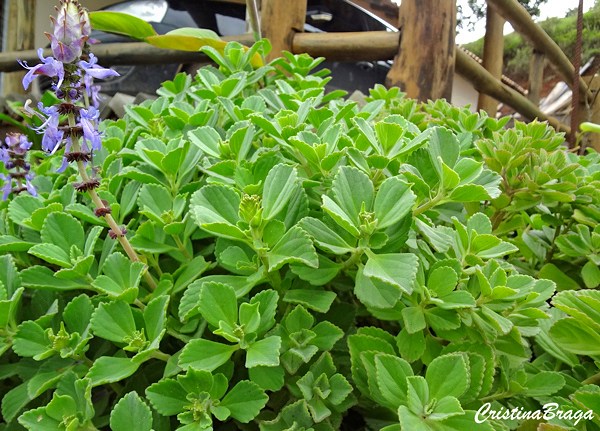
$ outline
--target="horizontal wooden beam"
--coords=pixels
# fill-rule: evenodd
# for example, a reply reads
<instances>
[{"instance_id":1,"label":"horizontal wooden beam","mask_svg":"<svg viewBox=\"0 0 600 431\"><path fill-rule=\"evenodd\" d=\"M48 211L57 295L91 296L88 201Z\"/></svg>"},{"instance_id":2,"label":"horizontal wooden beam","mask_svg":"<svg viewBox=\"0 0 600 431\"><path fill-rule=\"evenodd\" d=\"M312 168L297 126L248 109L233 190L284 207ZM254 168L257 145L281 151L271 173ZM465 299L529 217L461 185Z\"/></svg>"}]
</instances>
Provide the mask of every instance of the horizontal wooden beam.
<instances>
[{"instance_id":1,"label":"horizontal wooden beam","mask_svg":"<svg viewBox=\"0 0 600 431\"><path fill-rule=\"evenodd\" d=\"M568 58L560 48L541 27L534 22L532 18L523 6L516 0L487 0L488 4L492 6L499 14L503 16L524 39L538 51L545 53L550 63L559 73L572 90L575 82L573 80L574 71L574 67ZM579 91L582 98L586 98L591 102L594 96L589 90L587 85L581 77L579 79Z\"/></svg>"},{"instance_id":2,"label":"horizontal wooden beam","mask_svg":"<svg viewBox=\"0 0 600 431\"><path fill-rule=\"evenodd\" d=\"M107 66L168 63L184 63L203 62L209 59L206 55L200 52L193 52L158 48L143 42L133 42L129 43L102 43L92 46L91 52L98 57L100 65ZM0 52L0 72L6 72L23 71L22 67L18 64L17 59L26 62L31 66L41 63L36 50ZM223 37L223 41L237 41L247 46L254 44L254 39L251 33L237 36ZM53 56L51 49L47 48L44 52L44 57Z\"/></svg>"},{"instance_id":3,"label":"horizontal wooden beam","mask_svg":"<svg viewBox=\"0 0 600 431\"><path fill-rule=\"evenodd\" d=\"M456 72L465 78L472 84L475 89L496 99L514 109L526 118L530 120L538 119L542 121L546 121L556 129L561 132L565 132L568 137L571 133L571 129L556 119L548 116L539 110L537 106L513 89L503 84L495 78L473 58L460 49L456 49Z\"/></svg>"},{"instance_id":4,"label":"horizontal wooden beam","mask_svg":"<svg viewBox=\"0 0 600 431\"><path fill-rule=\"evenodd\" d=\"M360 33L335 33L319 34L299 33L295 35L293 43L293 53L298 54L305 52L314 57L323 56L330 60L364 61L392 60L398 51L399 33L393 32L362 32ZM570 128L546 115L519 93L496 79L475 60L458 48L456 54L456 72L471 82L475 89L488 95L513 108L526 118L546 120L559 131L570 133ZM161 49L142 42L133 43L99 44L93 47L92 51L98 56L100 64L107 66L112 65L123 65L169 63L189 63L206 61L208 58L201 53ZM35 51L13 52L0 53L0 71L5 72L21 70L15 58L28 61L32 66L40 62ZM222 38L227 41L235 40L245 45L251 45L253 41L252 35L246 34ZM45 56L51 56L51 51L46 49Z\"/></svg>"}]
</instances>

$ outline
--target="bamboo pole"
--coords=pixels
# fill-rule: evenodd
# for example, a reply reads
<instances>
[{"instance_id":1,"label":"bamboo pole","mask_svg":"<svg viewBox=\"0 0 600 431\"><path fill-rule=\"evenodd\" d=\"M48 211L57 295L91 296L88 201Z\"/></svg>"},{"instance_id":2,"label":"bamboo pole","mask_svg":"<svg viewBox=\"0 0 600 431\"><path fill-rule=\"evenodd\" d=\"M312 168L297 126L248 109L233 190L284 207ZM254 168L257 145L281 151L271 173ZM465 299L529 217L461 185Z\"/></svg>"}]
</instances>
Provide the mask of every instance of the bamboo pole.
<instances>
[{"instance_id":1,"label":"bamboo pole","mask_svg":"<svg viewBox=\"0 0 600 431\"><path fill-rule=\"evenodd\" d=\"M444 98L451 101L455 57L456 11L456 0L420 0L418 1L402 1L399 10L399 26L402 32L399 49L385 82L387 87L399 87L410 97L421 101L434 100Z\"/></svg>"},{"instance_id":2,"label":"bamboo pole","mask_svg":"<svg viewBox=\"0 0 600 431\"><path fill-rule=\"evenodd\" d=\"M505 22L504 18L494 9L488 6L486 12L486 31L484 39L482 66L493 76L497 79L501 79L502 75L503 63L504 39L503 30ZM498 101L480 92L478 100L478 109L486 111L489 116L495 118L498 110Z\"/></svg>"},{"instance_id":3,"label":"bamboo pole","mask_svg":"<svg viewBox=\"0 0 600 431\"><path fill-rule=\"evenodd\" d=\"M294 53L306 53L314 57L325 57L329 60L342 61L373 61L393 59L397 53L400 36L400 32L396 32L376 31L378 32L355 32L333 33L322 34L320 33L307 33L297 34L294 38L292 48Z\"/></svg>"},{"instance_id":4,"label":"bamboo pole","mask_svg":"<svg viewBox=\"0 0 600 431\"><path fill-rule=\"evenodd\" d=\"M209 57L199 52L183 51L157 48L144 42L133 42L131 43L111 43L92 45L91 50L99 59L99 63L104 66L149 64L206 62L210 60ZM0 53L0 72L6 72L23 71L22 67L18 64L17 59L27 62L31 66L40 63L36 50L25 50ZM223 41L237 41L247 46L253 45L254 39L252 33L234 36L222 37ZM51 49L44 49L43 57L53 56Z\"/></svg>"},{"instance_id":5,"label":"bamboo pole","mask_svg":"<svg viewBox=\"0 0 600 431\"><path fill-rule=\"evenodd\" d=\"M475 89L489 95L510 106L526 118L530 120L538 119L542 121L548 121L549 124L559 131L564 132L569 136L571 129L554 118L548 116L539 110L537 106L532 103L516 91L497 80L476 61L461 50L457 50L456 61L456 71L471 82Z\"/></svg>"},{"instance_id":6,"label":"bamboo pole","mask_svg":"<svg viewBox=\"0 0 600 431\"><path fill-rule=\"evenodd\" d=\"M7 42L6 47L7 51L15 51L30 50L34 48L35 30L35 20L36 0L7 0L9 3ZM4 76L3 87L3 94L6 95L10 93L25 94L26 92L22 85L22 80L25 74L22 68L17 68L14 73L9 73Z\"/></svg>"},{"instance_id":7,"label":"bamboo pole","mask_svg":"<svg viewBox=\"0 0 600 431\"><path fill-rule=\"evenodd\" d=\"M574 82L573 77L575 68L561 49L548 35L542 28L535 23L524 7L515 0L487 0L489 5L495 8L513 27L530 44L537 50L545 53L552 64L563 78L572 90ZM591 101L593 96L584 81L580 76L579 80L580 84L579 88L581 97Z\"/></svg>"},{"instance_id":8,"label":"bamboo pole","mask_svg":"<svg viewBox=\"0 0 600 431\"><path fill-rule=\"evenodd\" d=\"M537 106L539 104L543 83L543 79L545 59L545 54L534 49L530 63L529 80L528 99Z\"/></svg>"},{"instance_id":9,"label":"bamboo pole","mask_svg":"<svg viewBox=\"0 0 600 431\"><path fill-rule=\"evenodd\" d=\"M261 22L262 36L270 40L272 49L266 59L269 61L282 56L282 51L292 51L292 46L295 34L304 31L307 4L307 0L261 0L262 4L261 17Z\"/></svg>"}]
</instances>

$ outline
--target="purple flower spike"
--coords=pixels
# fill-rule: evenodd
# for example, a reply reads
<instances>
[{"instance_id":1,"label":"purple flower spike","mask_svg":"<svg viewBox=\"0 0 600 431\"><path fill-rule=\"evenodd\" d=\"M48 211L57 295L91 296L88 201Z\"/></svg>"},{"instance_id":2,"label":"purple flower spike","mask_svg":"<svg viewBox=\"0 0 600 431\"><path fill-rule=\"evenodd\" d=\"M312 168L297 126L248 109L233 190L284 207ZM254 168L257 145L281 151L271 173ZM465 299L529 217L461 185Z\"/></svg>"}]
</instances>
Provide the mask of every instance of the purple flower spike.
<instances>
[{"instance_id":1,"label":"purple flower spike","mask_svg":"<svg viewBox=\"0 0 600 431\"><path fill-rule=\"evenodd\" d=\"M60 8L57 8L58 15L56 19L51 17L54 27L54 35L46 34L50 39L53 52L57 60L68 63L73 62L81 56L84 45L91 31L88 15L78 2L77 0L66 0L60 2Z\"/></svg>"},{"instance_id":2,"label":"purple flower spike","mask_svg":"<svg viewBox=\"0 0 600 431\"><path fill-rule=\"evenodd\" d=\"M21 66L29 70L23 79L22 83L26 90L37 75L44 75L52 78L57 77L58 79L57 87L60 87L63 81L65 73L64 70L63 63L51 57L43 58L43 48L38 48L38 55L42 63L32 67L29 67L26 62L22 62L18 60Z\"/></svg>"}]
</instances>

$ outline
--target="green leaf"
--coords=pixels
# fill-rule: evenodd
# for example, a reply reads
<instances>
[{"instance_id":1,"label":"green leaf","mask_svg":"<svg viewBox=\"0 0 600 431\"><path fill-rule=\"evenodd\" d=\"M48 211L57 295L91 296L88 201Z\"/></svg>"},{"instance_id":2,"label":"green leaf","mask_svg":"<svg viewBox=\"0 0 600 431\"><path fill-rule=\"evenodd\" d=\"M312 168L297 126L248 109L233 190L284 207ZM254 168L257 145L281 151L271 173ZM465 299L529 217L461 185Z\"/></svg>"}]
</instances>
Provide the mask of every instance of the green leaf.
<instances>
[{"instance_id":1,"label":"green leaf","mask_svg":"<svg viewBox=\"0 0 600 431\"><path fill-rule=\"evenodd\" d=\"M245 364L246 368L250 368L258 366L279 366L279 353L281 346L281 338L277 336L272 336L251 344L246 351L246 360Z\"/></svg>"},{"instance_id":2,"label":"green leaf","mask_svg":"<svg viewBox=\"0 0 600 431\"><path fill-rule=\"evenodd\" d=\"M185 411L185 407L190 405L190 401L187 400L188 393L177 380L170 379L166 379L152 385L146 389L146 396L154 408L163 416L171 416L176 415Z\"/></svg>"},{"instance_id":3,"label":"green leaf","mask_svg":"<svg viewBox=\"0 0 600 431\"><path fill-rule=\"evenodd\" d=\"M406 307L401 311L406 331L412 334L418 331L422 331L426 326L425 316L422 308L418 307Z\"/></svg>"},{"instance_id":4,"label":"green leaf","mask_svg":"<svg viewBox=\"0 0 600 431\"><path fill-rule=\"evenodd\" d=\"M13 341L13 350L20 356L29 357L33 357L37 360L45 359L47 357L53 354L52 342L48 335L40 325L33 321L26 321L19 325Z\"/></svg>"},{"instance_id":5,"label":"green leaf","mask_svg":"<svg viewBox=\"0 0 600 431\"><path fill-rule=\"evenodd\" d=\"M600 269L597 264L589 260L582 269L582 277L586 286L591 289L597 287L600 283Z\"/></svg>"},{"instance_id":6,"label":"green leaf","mask_svg":"<svg viewBox=\"0 0 600 431\"><path fill-rule=\"evenodd\" d=\"M296 170L293 166L282 164L278 164L271 169L265 181L264 186L262 203L263 207L263 219L269 220L276 216L287 204L295 190L297 179L297 174Z\"/></svg>"},{"instance_id":7,"label":"green leaf","mask_svg":"<svg viewBox=\"0 0 600 431\"><path fill-rule=\"evenodd\" d=\"M408 294L412 294L412 283L415 279L418 266L418 261L417 256L411 253L407 253L401 254L397 253L391 254L381 254L377 255L368 252L369 258L364 269L364 275L368 277L372 277L384 282L388 283L401 289Z\"/></svg>"},{"instance_id":8,"label":"green leaf","mask_svg":"<svg viewBox=\"0 0 600 431\"><path fill-rule=\"evenodd\" d=\"M219 185L209 185L203 187L192 195L189 206L193 209L195 217L200 227L219 236L235 239L246 239L246 236L236 225L239 219L238 213L241 200L239 195L230 187Z\"/></svg>"},{"instance_id":9,"label":"green leaf","mask_svg":"<svg viewBox=\"0 0 600 431\"><path fill-rule=\"evenodd\" d=\"M402 293L398 287L394 285L373 277L367 277L364 273L364 268L361 264L357 270L354 293L359 300L368 306L386 309L387 308L391 308L397 303L400 298Z\"/></svg>"},{"instance_id":10,"label":"green leaf","mask_svg":"<svg viewBox=\"0 0 600 431\"><path fill-rule=\"evenodd\" d=\"M332 190L337 202L344 213L355 226L358 226L358 215L364 203L367 212L372 210L374 198L374 188L370 179L362 172L356 168L343 165L340 169L333 182Z\"/></svg>"},{"instance_id":11,"label":"green leaf","mask_svg":"<svg viewBox=\"0 0 600 431\"><path fill-rule=\"evenodd\" d=\"M114 342L122 343L126 338L131 336L136 329L134 318L130 307L126 302L119 300L106 303L100 303L97 308L92 317L91 323L94 334L98 336Z\"/></svg>"},{"instance_id":12,"label":"green leaf","mask_svg":"<svg viewBox=\"0 0 600 431\"><path fill-rule=\"evenodd\" d=\"M260 321L259 326L255 332L260 336L267 332L275 323L275 316L279 297L276 291L272 290L263 290L252 297L250 303L253 304L258 302L260 304L258 309L260 316Z\"/></svg>"},{"instance_id":13,"label":"green leaf","mask_svg":"<svg viewBox=\"0 0 600 431\"><path fill-rule=\"evenodd\" d=\"M295 290L288 290L283 298L284 302L287 302L296 304L300 304L308 308L318 312L325 313L328 311L336 297L336 292L321 290L293 289Z\"/></svg>"},{"instance_id":14,"label":"green leaf","mask_svg":"<svg viewBox=\"0 0 600 431\"><path fill-rule=\"evenodd\" d=\"M56 277L54 272L49 267L37 265L24 269L20 274L22 280L23 286L28 287L61 291L65 290L86 289L90 289L89 283L84 279L60 279Z\"/></svg>"},{"instance_id":15,"label":"green leaf","mask_svg":"<svg viewBox=\"0 0 600 431\"><path fill-rule=\"evenodd\" d=\"M68 214L64 213L54 212L47 217L41 231L41 238L43 243L53 244L61 248L69 257L71 253L71 248L74 244L81 252L84 248L84 243L85 237L83 229L80 223L75 218Z\"/></svg>"},{"instance_id":16,"label":"green leaf","mask_svg":"<svg viewBox=\"0 0 600 431\"><path fill-rule=\"evenodd\" d=\"M29 254L30 254L44 260L49 263L53 264L58 265L64 268L68 268L72 267L72 263L70 259L70 253L65 251L60 247L58 245L45 243L35 245L29 249Z\"/></svg>"},{"instance_id":17,"label":"green leaf","mask_svg":"<svg viewBox=\"0 0 600 431\"><path fill-rule=\"evenodd\" d=\"M464 410L462 409L461 404L457 398L450 396L446 396L438 401L435 405L432 412L428 417L429 420L439 421L458 415L464 414Z\"/></svg>"},{"instance_id":18,"label":"green leaf","mask_svg":"<svg viewBox=\"0 0 600 431\"><path fill-rule=\"evenodd\" d=\"M311 268L305 265L292 263L290 266L291 271L303 280L307 281L314 286L321 286L334 279L339 272L342 266L321 255L318 255L319 264L317 269Z\"/></svg>"},{"instance_id":19,"label":"green leaf","mask_svg":"<svg viewBox=\"0 0 600 431\"><path fill-rule=\"evenodd\" d=\"M104 275L97 276L92 285L112 298L118 297L128 290L133 288L137 288L141 279L145 266L142 262L133 262L120 253L112 253L105 261L103 268ZM130 301L135 300L135 295Z\"/></svg>"},{"instance_id":20,"label":"green leaf","mask_svg":"<svg viewBox=\"0 0 600 431\"><path fill-rule=\"evenodd\" d=\"M551 280L556 283L557 291L578 290L582 287L574 280L568 276L554 264L548 263L543 266L538 274L538 278Z\"/></svg>"},{"instance_id":21,"label":"green leaf","mask_svg":"<svg viewBox=\"0 0 600 431\"><path fill-rule=\"evenodd\" d=\"M158 341L164 332L167 320L167 308L171 297L167 295L162 295L151 300L147 305L143 312L146 333L148 340L152 343Z\"/></svg>"},{"instance_id":22,"label":"green leaf","mask_svg":"<svg viewBox=\"0 0 600 431\"><path fill-rule=\"evenodd\" d=\"M320 350L324 351L328 351L332 349L337 341L343 337L344 333L342 330L330 322L325 320L315 325L311 330L315 334L315 338L311 339L311 344L315 346Z\"/></svg>"},{"instance_id":23,"label":"green leaf","mask_svg":"<svg viewBox=\"0 0 600 431\"><path fill-rule=\"evenodd\" d=\"M135 373L141 364L128 358L101 356L95 360L93 365L88 372L86 377L92 380L92 386L97 386L120 381L130 376Z\"/></svg>"},{"instance_id":24,"label":"green leaf","mask_svg":"<svg viewBox=\"0 0 600 431\"><path fill-rule=\"evenodd\" d=\"M397 407L406 404L407 400L406 396L407 392L407 382L406 377L414 375L409 363L402 359L395 356L384 354L377 354L375 357L375 363L377 371L377 384L383 396L393 405Z\"/></svg>"},{"instance_id":25,"label":"green leaf","mask_svg":"<svg viewBox=\"0 0 600 431\"><path fill-rule=\"evenodd\" d=\"M144 184L141 189L138 196L138 207L140 212L161 226L164 225L164 221L161 217L164 213L168 213L172 208L171 195L168 189L160 185L152 184Z\"/></svg>"},{"instance_id":26,"label":"green leaf","mask_svg":"<svg viewBox=\"0 0 600 431\"><path fill-rule=\"evenodd\" d=\"M419 359L423 354L425 350L425 339L422 331L411 334L404 329L401 330L396 339L396 343L399 351L403 359L407 360L409 362L413 362Z\"/></svg>"},{"instance_id":27,"label":"green leaf","mask_svg":"<svg viewBox=\"0 0 600 431\"><path fill-rule=\"evenodd\" d=\"M389 177L380 186L374 202L374 210L377 221L377 229L383 229L388 227L399 221L410 212L416 201L416 197L409 184L398 177Z\"/></svg>"},{"instance_id":28,"label":"green leaf","mask_svg":"<svg viewBox=\"0 0 600 431\"><path fill-rule=\"evenodd\" d=\"M532 377L525 382L526 392L525 391L526 396L535 397L547 396L554 394L562 389L565 384L565 378L557 372L545 371L541 371Z\"/></svg>"},{"instance_id":29,"label":"green leaf","mask_svg":"<svg viewBox=\"0 0 600 431\"><path fill-rule=\"evenodd\" d=\"M141 399L136 392L128 392L115 406L110 415L110 426L113 431L151 431L152 427L152 413L150 409Z\"/></svg>"},{"instance_id":30,"label":"green leaf","mask_svg":"<svg viewBox=\"0 0 600 431\"><path fill-rule=\"evenodd\" d=\"M191 367L201 370L213 371L220 366L226 363L234 352L239 349L237 345L227 345L203 339L194 339L185 346L179 358L179 366L184 369Z\"/></svg>"},{"instance_id":31,"label":"green leaf","mask_svg":"<svg viewBox=\"0 0 600 431\"><path fill-rule=\"evenodd\" d=\"M238 313L237 300L235 292L230 286L220 283L211 282L203 284L200 294L199 309L205 319L213 326L219 327L219 321L225 321L231 328L236 326L238 318Z\"/></svg>"},{"instance_id":32,"label":"green leaf","mask_svg":"<svg viewBox=\"0 0 600 431\"><path fill-rule=\"evenodd\" d=\"M245 380L237 383L227 394L221 401L219 405L228 408L233 418L243 423L247 423L254 419L266 404L268 397L264 392L257 384L250 381Z\"/></svg>"},{"instance_id":33,"label":"green leaf","mask_svg":"<svg viewBox=\"0 0 600 431\"><path fill-rule=\"evenodd\" d=\"M263 389L275 392L279 390L283 387L284 383L285 372L284 368L280 366L276 367L257 366L249 369L248 372L250 380L255 383Z\"/></svg>"},{"instance_id":34,"label":"green leaf","mask_svg":"<svg viewBox=\"0 0 600 431\"><path fill-rule=\"evenodd\" d=\"M273 271L281 268L284 264L292 262L299 262L313 268L318 268L318 257L311 240L307 233L299 227L295 226L289 230L271 250L268 254L269 267L269 271Z\"/></svg>"},{"instance_id":35,"label":"green leaf","mask_svg":"<svg viewBox=\"0 0 600 431\"><path fill-rule=\"evenodd\" d=\"M447 396L460 397L468 388L470 383L469 378L467 358L464 354L456 353L436 357L429 365L426 372L426 378L429 388L431 398L436 398L439 400Z\"/></svg>"},{"instance_id":36,"label":"green leaf","mask_svg":"<svg viewBox=\"0 0 600 431\"><path fill-rule=\"evenodd\" d=\"M183 290L209 268L210 264L209 262L206 262L203 256L197 256L184 267L183 271L179 272L176 280L173 287L173 293L177 293Z\"/></svg>"},{"instance_id":37,"label":"green leaf","mask_svg":"<svg viewBox=\"0 0 600 431\"><path fill-rule=\"evenodd\" d=\"M91 12L89 15L91 24L94 29L111 33L130 37L142 41L146 38L157 34L149 23L141 19L126 13L114 12L101 12Z\"/></svg>"},{"instance_id":38,"label":"green leaf","mask_svg":"<svg viewBox=\"0 0 600 431\"><path fill-rule=\"evenodd\" d=\"M550 329L549 333L552 339L561 347L569 352L581 355L591 356L596 355L600 355L600 335L595 331L573 318L564 318L557 321Z\"/></svg>"},{"instance_id":39,"label":"green leaf","mask_svg":"<svg viewBox=\"0 0 600 431\"><path fill-rule=\"evenodd\" d=\"M437 297L443 297L454 291L458 282L458 278L456 272L451 268L446 266L437 268L430 274L427 286Z\"/></svg>"},{"instance_id":40,"label":"green leaf","mask_svg":"<svg viewBox=\"0 0 600 431\"><path fill-rule=\"evenodd\" d=\"M221 158L219 147L220 136L214 128L205 126L188 131L188 136L190 141L203 151L207 155L217 158Z\"/></svg>"},{"instance_id":41,"label":"green leaf","mask_svg":"<svg viewBox=\"0 0 600 431\"><path fill-rule=\"evenodd\" d=\"M30 410L26 412L18 418L18 422L30 431L53 431L59 429L61 425L62 419L60 420L50 417L46 412L46 407L41 407L39 408Z\"/></svg>"},{"instance_id":42,"label":"green leaf","mask_svg":"<svg viewBox=\"0 0 600 431\"><path fill-rule=\"evenodd\" d=\"M341 255L354 251L354 247L350 246L346 241L324 223L320 220L310 217L305 217L299 222L299 226L303 228L312 238L317 246L318 247L326 251Z\"/></svg>"}]
</instances>

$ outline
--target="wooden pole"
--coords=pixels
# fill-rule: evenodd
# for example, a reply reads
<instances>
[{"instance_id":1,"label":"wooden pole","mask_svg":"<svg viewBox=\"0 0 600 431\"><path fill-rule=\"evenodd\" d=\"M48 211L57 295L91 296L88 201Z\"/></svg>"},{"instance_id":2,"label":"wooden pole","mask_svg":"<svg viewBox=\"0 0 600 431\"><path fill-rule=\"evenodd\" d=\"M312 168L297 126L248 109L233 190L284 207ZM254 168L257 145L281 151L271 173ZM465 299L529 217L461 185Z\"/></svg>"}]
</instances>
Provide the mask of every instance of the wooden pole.
<instances>
[{"instance_id":1,"label":"wooden pole","mask_svg":"<svg viewBox=\"0 0 600 431\"><path fill-rule=\"evenodd\" d=\"M9 0L8 26L6 46L7 51L18 51L34 49L35 27L35 14L36 0ZM26 94L26 90L22 87L22 80L25 74L24 70L13 73L8 73L4 75L3 86L3 95L5 96L10 93Z\"/></svg>"},{"instance_id":2,"label":"wooden pole","mask_svg":"<svg viewBox=\"0 0 600 431\"><path fill-rule=\"evenodd\" d=\"M519 93L513 89L503 84L496 79L475 60L459 48L456 52L456 71L473 85L475 89L489 95L510 106L526 118L530 120L538 119L542 121L547 121L553 127L559 131L566 133L567 137L571 134L571 129L554 118L548 116L539 110L537 106L532 103Z\"/></svg>"},{"instance_id":3,"label":"wooden pole","mask_svg":"<svg viewBox=\"0 0 600 431\"><path fill-rule=\"evenodd\" d=\"M386 79L386 87L397 86L407 93L408 97L414 98L420 101L434 100L444 98L450 101L452 92L455 58L456 6L456 0L404 0L399 9L399 27L402 32L399 49Z\"/></svg>"},{"instance_id":4,"label":"wooden pole","mask_svg":"<svg viewBox=\"0 0 600 431\"><path fill-rule=\"evenodd\" d=\"M486 13L486 31L484 39L482 66L493 76L497 79L502 79L504 37L503 31L505 19L492 8L488 6ZM478 100L478 109L486 111L489 117L495 118L498 110L498 101L484 94L480 93Z\"/></svg>"},{"instance_id":5,"label":"wooden pole","mask_svg":"<svg viewBox=\"0 0 600 431\"><path fill-rule=\"evenodd\" d=\"M272 49L266 60L269 61L282 56L282 51L292 51L292 46L294 37L297 32L303 32L304 28L307 4L307 0L261 0L262 4L261 19L261 26L262 36L270 40Z\"/></svg>"},{"instance_id":6,"label":"wooden pole","mask_svg":"<svg viewBox=\"0 0 600 431\"><path fill-rule=\"evenodd\" d=\"M552 65L559 73L572 90L574 81L573 79L574 67L561 49L548 35L543 29L534 22L523 6L519 4L517 0L487 0L489 5L495 8L513 27L526 41L536 49L546 54ZM581 77L579 79L580 84L579 91L582 98L586 98L591 102L593 95L589 90Z\"/></svg>"},{"instance_id":7,"label":"wooden pole","mask_svg":"<svg viewBox=\"0 0 600 431\"><path fill-rule=\"evenodd\" d=\"M529 80L528 98L534 105L539 105L540 97L543 84L543 80L545 60L545 54L534 49L530 63Z\"/></svg>"}]
</instances>

